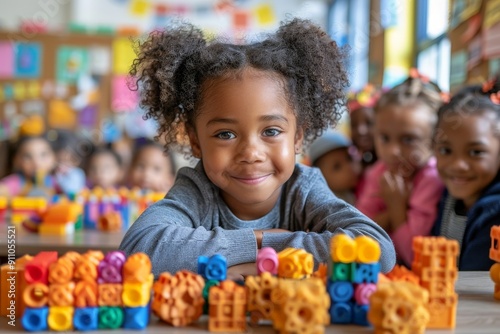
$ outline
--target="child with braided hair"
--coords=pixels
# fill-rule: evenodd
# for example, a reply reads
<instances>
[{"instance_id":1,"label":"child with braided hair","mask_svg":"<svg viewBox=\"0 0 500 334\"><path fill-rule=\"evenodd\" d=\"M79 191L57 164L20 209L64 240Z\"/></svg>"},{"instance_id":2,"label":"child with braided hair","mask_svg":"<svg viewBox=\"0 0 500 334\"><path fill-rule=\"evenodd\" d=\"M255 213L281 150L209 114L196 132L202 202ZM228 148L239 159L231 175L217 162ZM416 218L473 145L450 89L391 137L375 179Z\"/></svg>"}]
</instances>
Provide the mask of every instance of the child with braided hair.
<instances>
[{"instance_id":1,"label":"child with braided hair","mask_svg":"<svg viewBox=\"0 0 500 334\"><path fill-rule=\"evenodd\" d=\"M449 103L440 108L435 135L435 153L437 160L437 168L446 188L440 203L438 216L432 233L459 241L461 248L458 264L459 270L489 270L494 262L489 257L491 227L500 223L500 216L500 84L497 78L483 85L466 87L453 96Z\"/></svg>"},{"instance_id":2,"label":"child with braided hair","mask_svg":"<svg viewBox=\"0 0 500 334\"><path fill-rule=\"evenodd\" d=\"M154 273L184 269L196 271L198 256L220 254L227 258L228 273L236 277L255 274L255 262L258 249L268 246L280 251L288 247L302 248L313 254L316 264L328 261L331 236L343 232L351 236L368 235L379 241L382 250L381 267L384 272L390 271L395 262L394 248L387 234L377 225L354 208L334 196L318 169L295 164L296 154L301 153L303 143L308 144L339 119L345 102L344 91L348 81L343 65L343 53L325 32L307 20L295 19L282 25L276 33L259 42L241 45L206 40L200 30L189 24L154 33L142 44L131 72L138 80L143 90L141 101L147 116L159 122L159 134L165 141L168 149L188 140L191 154L200 160L194 168L184 167L179 170L174 185L164 199L149 207L129 229L120 247L129 254L141 251L151 256Z\"/></svg>"},{"instance_id":3,"label":"child with braided hair","mask_svg":"<svg viewBox=\"0 0 500 334\"><path fill-rule=\"evenodd\" d=\"M437 118L437 111L442 103L441 92L437 85L413 70L410 77L381 96L375 107L375 146L379 159L367 173L364 186L356 204L357 208L380 225L392 237L399 263L410 266L413 258L412 245L413 236L430 235L432 227L437 215L437 206L443 187L436 169L436 161L432 154L432 137Z\"/></svg>"}]
</instances>

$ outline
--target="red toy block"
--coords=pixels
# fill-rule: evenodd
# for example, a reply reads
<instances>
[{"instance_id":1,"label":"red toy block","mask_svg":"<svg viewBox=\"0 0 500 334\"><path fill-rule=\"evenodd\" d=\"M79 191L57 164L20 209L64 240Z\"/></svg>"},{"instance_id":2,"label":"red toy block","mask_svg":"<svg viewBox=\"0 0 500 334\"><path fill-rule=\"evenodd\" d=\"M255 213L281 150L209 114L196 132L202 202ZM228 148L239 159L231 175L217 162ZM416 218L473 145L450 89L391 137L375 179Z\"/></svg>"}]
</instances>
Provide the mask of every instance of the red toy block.
<instances>
[{"instance_id":1,"label":"red toy block","mask_svg":"<svg viewBox=\"0 0 500 334\"><path fill-rule=\"evenodd\" d=\"M48 273L50 264L57 261L58 256L56 251L52 251L50 252L41 252L36 255L30 262L26 264L25 269L25 276L27 283L38 283L48 284Z\"/></svg>"}]
</instances>

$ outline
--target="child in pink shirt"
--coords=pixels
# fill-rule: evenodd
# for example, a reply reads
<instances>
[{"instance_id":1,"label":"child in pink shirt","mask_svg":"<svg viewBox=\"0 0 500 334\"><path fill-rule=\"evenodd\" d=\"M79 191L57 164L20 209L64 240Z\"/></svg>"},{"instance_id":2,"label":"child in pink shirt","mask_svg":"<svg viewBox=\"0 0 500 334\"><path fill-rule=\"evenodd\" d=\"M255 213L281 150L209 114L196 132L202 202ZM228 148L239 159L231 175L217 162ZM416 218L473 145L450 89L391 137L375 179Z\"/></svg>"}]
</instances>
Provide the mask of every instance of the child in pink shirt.
<instances>
[{"instance_id":1,"label":"child in pink shirt","mask_svg":"<svg viewBox=\"0 0 500 334\"><path fill-rule=\"evenodd\" d=\"M437 118L436 112L442 102L440 89L413 70L411 77L382 96L375 107L375 146L379 159L366 176L366 182L356 206L361 211L376 222L389 233L393 241L399 261L409 267L413 259L412 244L413 236L429 235L437 214L437 207L443 188L437 172L435 159L432 155L432 141L433 131Z\"/></svg>"}]
</instances>

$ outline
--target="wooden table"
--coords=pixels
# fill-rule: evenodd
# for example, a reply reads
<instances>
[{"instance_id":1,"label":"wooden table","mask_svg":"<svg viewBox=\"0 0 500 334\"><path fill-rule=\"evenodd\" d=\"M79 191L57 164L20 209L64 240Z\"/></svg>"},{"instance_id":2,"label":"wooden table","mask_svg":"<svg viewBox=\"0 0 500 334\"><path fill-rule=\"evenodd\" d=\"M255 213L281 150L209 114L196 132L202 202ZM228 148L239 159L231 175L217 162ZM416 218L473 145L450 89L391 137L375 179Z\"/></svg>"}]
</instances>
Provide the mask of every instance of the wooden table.
<instances>
[{"instance_id":1,"label":"wooden table","mask_svg":"<svg viewBox=\"0 0 500 334\"><path fill-rule=\"evenodd\" d=\"M90 249L94 250L109 251L118 249L125 232L105 232L94 230L79 230L72 234L64 235L42 235L26 231L21 227L15 226L15 256L19 257L26 254L34 255L41 251L58 251L60 255L68 251L76 251L82 253ZM8 254L8 228L6 223L0 223L0 257L6 257Z\"/></svg>"},{"instance_id":2,"label":"wooden table","mask_svg":"<svg viewBox=\"0 0 500 334\"><path fill-rule=\"evenodd\" d=\"M457 327L453 330L427 330L426 333L433 334L447 334L451 333L462 334L469 334L500 333L500 302L493 300L493 284L489 277L489 272L460 272L456 287L456 290L459 295L459 301L457 315ZM185 328L173 328L155 318L145 330L139 333L148 334L203 333L208 333L206 318L202 319L196 323ZM364 327L352 326L342 326L334 325L326 327L326 333L373 333L373 329ZM20 325L19 319L16 319L16 326L12 327L7 324L8 318L0 318L0 333L17 333L23 330ZM270 325L265 325L256 327L248 327L247 333L276 333ZM93 331L88 333L103 334L115 333L119 331Z\"/></svg>"}]
</instances>

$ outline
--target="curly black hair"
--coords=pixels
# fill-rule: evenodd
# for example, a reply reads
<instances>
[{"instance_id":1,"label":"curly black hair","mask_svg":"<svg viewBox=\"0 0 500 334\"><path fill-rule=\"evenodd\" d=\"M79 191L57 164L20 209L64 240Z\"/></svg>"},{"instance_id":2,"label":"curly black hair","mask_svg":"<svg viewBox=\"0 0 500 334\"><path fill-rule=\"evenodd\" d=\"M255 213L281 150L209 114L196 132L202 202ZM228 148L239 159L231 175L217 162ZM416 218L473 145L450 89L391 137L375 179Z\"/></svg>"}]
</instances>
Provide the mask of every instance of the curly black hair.
<instances>
[{"instance_id":1,"label":"curly black hair","mask_svg":"<svg viewBox=\"0 0 500 334\"><path fill-rule=\"evenodd\" d=\"M194 129L195 119L202 103L204 84L207 80L240 73L244 69L249 67L275 74L284 82L285 95L297 118L297 127L303 129L306 144L312 141L327 128L335 126L342 114L342 108L345 104L345 89L348 85L348 76L344 66L347 49L340 49L322 29L307 20L294 19L283 23L275 34L269 35L264 41L243 45L235 45L218 40L212 41L205 39L201 30L187 23L159 32L152 32L146 40L138 43L138 58L134 60L130 73L135 78L130 88L141 91L141 106L145 111L145 118L151 118L157 121L159 125L157 140L163 136L167 150L170 145L180 145L187 142L186 129Z\"/></svg>"}]
</instances>

